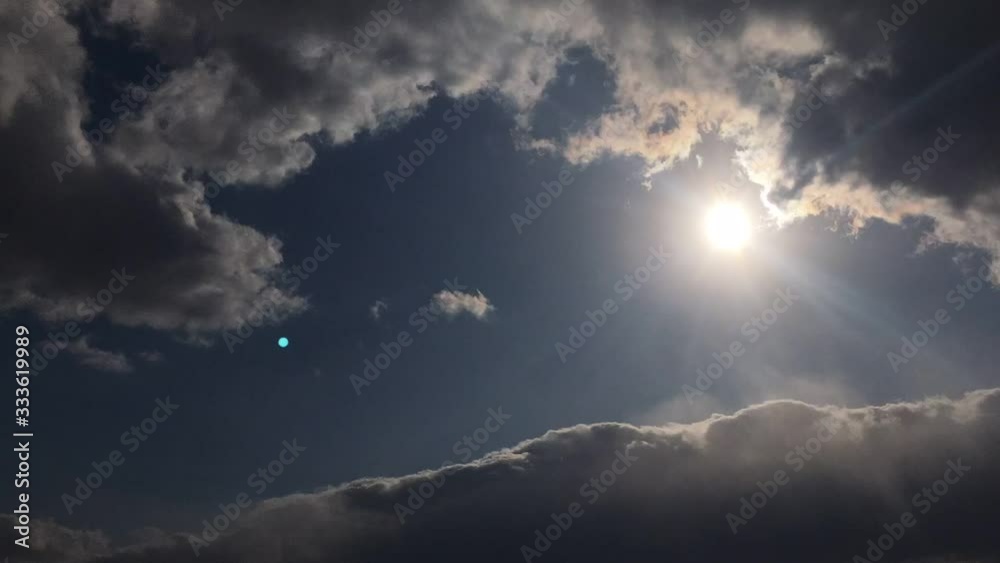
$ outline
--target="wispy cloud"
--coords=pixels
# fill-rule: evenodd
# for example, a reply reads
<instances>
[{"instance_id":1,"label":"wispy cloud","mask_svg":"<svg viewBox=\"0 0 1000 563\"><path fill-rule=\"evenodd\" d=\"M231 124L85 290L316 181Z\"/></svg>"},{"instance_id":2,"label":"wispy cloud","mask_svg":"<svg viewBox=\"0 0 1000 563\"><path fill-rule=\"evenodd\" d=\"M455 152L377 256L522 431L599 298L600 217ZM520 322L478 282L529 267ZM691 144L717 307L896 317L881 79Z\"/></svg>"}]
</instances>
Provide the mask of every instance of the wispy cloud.
<instances>
[{"instance_id":1,"label":"wispy cloud","mask_svg":"<svg viewBox=\"0 0 1000 563\"><path fill-rule=\"evenodd\" d=\"M160 362L164 360L164 355L160 352L156 350L150 351L142 351L137 354L139 358L147 362L154 363Z\"/></svg>"},{"instance_id":2,"label":"wispy cloud","mask_svg":"<svg viewBox=\"0 0 1000 563\"><path fill-rule=\"evenodd\" d=\"M388 310L388 302L384 300L377 300L369 307L369 311L371 318L377 321L381 318L382 314Z\"/></svg>"},{"instance_id":3,"label":"wispy cloud","mask_svg":"<svg viewBox=\"0 0 1000 563\"><path fill-rule=\"evenodd\" d=\"M123 354L108 351L92 346L87 337L83 337L69 345L68 349L71 354L77 357L81 364L98 370L114 373L129 373L135 370L128 358Z\"/></svg>"}]
</instances>

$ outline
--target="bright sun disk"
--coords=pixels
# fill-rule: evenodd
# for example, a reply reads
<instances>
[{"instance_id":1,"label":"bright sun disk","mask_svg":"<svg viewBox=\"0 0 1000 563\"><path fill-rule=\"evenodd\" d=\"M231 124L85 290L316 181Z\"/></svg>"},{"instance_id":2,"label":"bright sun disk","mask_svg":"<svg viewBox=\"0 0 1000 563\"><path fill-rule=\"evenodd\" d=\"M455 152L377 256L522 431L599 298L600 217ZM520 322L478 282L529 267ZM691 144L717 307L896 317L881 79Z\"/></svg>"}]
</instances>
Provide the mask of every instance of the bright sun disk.
<instances>
[{"instance_id":1,"label":"bright sun disk","mask_svg":"<svg viewBox=\"0 0 1000 563\"><path fill-rule=\"evenodd\" d=\"M749 241L751 233L750 220L742 207L732 203L720 203L711 208L706 216L705 225L706 233L710 242L717 248L730 251L737 251L745 247Z\"/></svg>"}]
</instances>

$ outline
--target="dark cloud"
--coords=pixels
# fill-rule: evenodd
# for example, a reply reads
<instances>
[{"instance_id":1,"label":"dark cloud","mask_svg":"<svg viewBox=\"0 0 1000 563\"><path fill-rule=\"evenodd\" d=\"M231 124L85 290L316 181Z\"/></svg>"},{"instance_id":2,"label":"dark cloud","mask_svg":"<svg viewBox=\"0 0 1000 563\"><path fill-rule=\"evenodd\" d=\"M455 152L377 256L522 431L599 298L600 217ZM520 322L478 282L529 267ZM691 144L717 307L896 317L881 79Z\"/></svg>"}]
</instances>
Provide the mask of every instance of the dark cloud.
<instances>
[{"instance_id":1,"label":"dark cloud","mask_svg":"<svg viewBox=\"0 0 1000 563\"><path fill-rule=\"evenodd\" d=\"M7 203L0 212L0 232L10 235L4 242L4 259L13 266L0 272L0 296L5 309L31 309L49 320L92 318L95 308L82 305L106 289L113 271L123 270L136 279L99 312L117 324L187 332L195 335L238 326L265 301L274 306L274 319L303 310L305 300L274 285L283 261L279 240L213 212L209 203L222 187L232 184L279 185L310 165L314 157L313 142L346 142L362 129L375 129L411 114L435 94L434 83L458 93L473 91L492 79L520 86L523 76L541 78L532 88L539 92L545 81L526 56L502 56L488 50L476 58L472 46L463 53L441 43L415 61L403 38L427 39L439 17L457 33L470 21L485 17L475 39L517 43L499 19L458 3L443 3L421 10L403 1L404 12L379 25L370 47L347 59L337 44L354 42L355 28L373 21L370 3L312 3L291 7L245 3L220 19L210 3L117 0L105 3L70 3L18 49L2 50L4 77L0 99L0 151L17 156L0 162ZM156 88L141 91L142 99L123 120L112 102L97 102L84 88L85 71L93 62L70 18L85 9L97 33L116 26L135 30L137 41L160 61L146 73L156 76ZM26 0L5 4L0 13L3 28L17 30L38 8ZM116 130L95 144L87 143L85 135L108 117ZM53 165L71 163L56 174ZM115 93L135 91L135 83Z\"/></svg>"},{"instance_id":2,"label":"dark cloud","mask_svg":"<svg viewBox=\"0 0 1000 563\"><path fill-rule=\"evenodd\" d=\"M642 156L649 177L691 157L707 131L737 146L736 159L767 192L775 213L791 219L836 209L854 216L858 227L872 217L897 222L915 214L933 217L935 240L1000 251L995 132L1000 124L992 103L997 92L995 6L983 0L964 4L910 0L919 9L885 39L877 22L893 18L893 0L806 3L781 0L676 1L580 2L560 17L558 4L509 0L493 3L399 1L395 15L386 11L391 2L243 2L219 14L218 2L114 0L85 4L97 29L125 28L164 66L155 72L166 76L139 110L59 182L52 171L52 161L66 161L66 145L79 146L94 107L82 85L89 58L75 27L56 16L27 44L4 50L0 122L4 154L18 154L1 165L8 203L0 213L6 259L17 266L0 273L0 294L8 306L32 309L50 318L71 317L79 303L102 289L112 269L127 267L138 279L107 308L107 317L120 324L199 332L235 327L265 298L287 315L304 309L305 301L274 286L282 258L279 240L212 212L211 197L229 185L279 186L313 164L316 145L348 143L360 132L395 126L422 110L434 94L461 96L488 87L506 102L521 126L519 146L559 151L574 162L587 162L608 153ZM613 103L565 139L530 139L531 114L568 54L586 48L607 71L615 90ZM906 159L933 145L939 128L950 128L962 138L914 181L901 170ZM0 16L6 29L18 29L35 4L20 1L6 4ZM817 90L829 99L796 129L789 122Z\"/></svg>"},{"instance_id":3,"label":"dark cloud","mask_svg":"<svg viewBox=\"0 0 1000 563\"><path fill-rule=\"evenodd\" d=\"M14 516L7 514L0 516L6 531L5 542L9 547L4 554L7 561L12 555L15 560L61 563L93 560L95 557L112 554L111 542L104 533L96 531L82 531L66 528L49 519L36 519L30 522L31 530L28 549L15 546L13 541L22 536L14 534L13 527L20 524Z\"/></svg>"},{"instance_id":4,"label":"dark cloud","mask_svg":"<svg viewBox=\"0 0 1000 563\"><path fill-rule=\"evenodd\" d=\"M936 398L918 402L852 409L814 406L794 401L771 402L690 425L638 427L621 424L582 425L553 432L469 464L398 478L367 478L325 491L270 500L237 519L236 524L197 559L208 562L429 561L518 561L522 544L533 544L536 530L552 524L551 513L564 513L571 502L581 502L584 512L542 557L540 561L709 561L713 560L782 561L848 561L868 550L867 541L886 533L882 525L898 522L905 511L912 512L918 523L887 553L886 561L996 561L995 529L1000 522L993 509L1000 490L995 478L1000 441L1000 390L973 392L958 400ZM196 561L193 551L180 535L169 548L162 534L158 544L143 551L120 552L101 561L115 562ZM790 480L734 535L725 515L739 512L742 501L760 490L757 483L771 480L783 469ZM591 504L592 493L581 493L581 487L612 466L620 454L637 459ZM394 508L423 483L445 481L402 526ZM971 468L935 501L921 495L948 471L950 462Z\"/></svg>"},{"instance_id":5,"label":"dark cloud","mask_svg":"<svg viewBox=\"0 0 1000 563\"><path fill-rule=\"evenodd\" d=\"M98 313L119 324L196 332L235 326L252 310L255 301L267 296L284 314L302 309L303 299L279 291L272 283L281 263L279 241L211 212L199 190L161 173L132 171L107 155L112 139L90 146L81 127L89 119L88 102L81 85L87 59L75 28L57 15L17 52L5 48L0 55L4 64L3 104L0 108L0 152L17 157L0 160L6 203L0 211L0 231L10 234L4 242L5 267L0 275L0 301L4 308L30 308L49 320L75 319L90 323ZM20 17L35 4L17 2L5 6L0 13L4 29L20 29ZM58 178L52 164L67 162L67 152L82 147L84 152ZM114 121L120 131L128 121ZM97 117L115 117L109 111Z\"/></svg>"},{"instance_id":6,"label":"dark cloud","mask_svg":"<svg viewBox=\"0 0 1000 563\"><path fill-rule=\"evenodd\" d=\"M1000 36L994 23L1000 15L996 3L978 2L971 4L886 0L871 2L806 3L795 10L829 39L828 50L860 61L873 56L884 56L887 64L866 75L844 80L837 69L821 69L811 81L822 90L830 82L840 84L832 102L814 114L813 121L795 130L788 145L787 162L805 174L818 170L831 181L856 172L881 189L889 189L894 182L903 182L921 193L943 196L960 206L970 203L971 196L1000 188L1000 166L987 156L1000 150L995 132L1000 128L1000 115L993 106L1000 87L1000 76L991 71L1000 59ZM960 135L959 141L916 179L902 170L904 162L932 146L940 127ZM783 3L760 1L755 4L782 19L786 8ZM792 107L802 104L810 94L801 94ZM911 10L918 9L908 16L902 9Z\"/></svg>"}]
</instances>

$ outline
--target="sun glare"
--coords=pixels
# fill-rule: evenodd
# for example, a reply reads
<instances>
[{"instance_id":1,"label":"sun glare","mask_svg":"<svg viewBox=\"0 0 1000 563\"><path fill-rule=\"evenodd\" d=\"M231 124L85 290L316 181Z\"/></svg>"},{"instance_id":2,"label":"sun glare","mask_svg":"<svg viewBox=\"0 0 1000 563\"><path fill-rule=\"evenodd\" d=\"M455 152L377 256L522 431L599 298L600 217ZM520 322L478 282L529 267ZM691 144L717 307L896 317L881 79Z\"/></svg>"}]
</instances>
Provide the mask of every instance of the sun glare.
<instances>
[{"instance_id":1,"label":"sun glare","mask_svg":"<svg viewBox=\"0 0 1000 563\"><path fill-rule=\"evenodd\" d=\"M710 209L705 220L705 229L709 242L718 249L730 251L739 251L748 244L751 234L750 220L742 207L732 203L719 203Z\"/></svg>"}]
</instances>

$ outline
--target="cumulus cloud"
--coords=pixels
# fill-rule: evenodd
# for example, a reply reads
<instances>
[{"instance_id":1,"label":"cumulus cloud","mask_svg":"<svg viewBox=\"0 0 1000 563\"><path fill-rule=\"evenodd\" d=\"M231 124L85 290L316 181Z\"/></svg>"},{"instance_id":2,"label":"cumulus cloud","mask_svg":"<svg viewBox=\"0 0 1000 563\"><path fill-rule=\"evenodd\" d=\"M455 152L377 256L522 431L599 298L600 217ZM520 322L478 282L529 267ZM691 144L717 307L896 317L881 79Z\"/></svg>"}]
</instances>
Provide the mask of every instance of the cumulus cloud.
<instances>
[{"instance_id":1,"label":"cumulus cloud","mask_svg":"<svg viewBox=\"0 0 1000 563\"><path fill-rule=\"evenodd\" d=\"M479 320L483 319L495 309L487 297L480 292L473 294L452 290L443 290L433 296L432 305L438 307L447 317L455 317L465 312Z\"/></svg>"},{"instance_id":2,"label":"cumulus cloud","mask_svg":"<svg viewBox=\"0 0 1000 563\"><path fill-rule=\"evenodd\" d=\"M112 158L114 145L132 123L112 120L121 135L92 144L85 139L84 123L116 117L109 108L98 108L94 116L82 84L88 58L77 31L66 19L80 5L68 2L64 13L55 15L27 44L0 52L4 77L0 105L0 151L19 157L2 159L0 173L5 179L7 205L0 211L0 230L10 235L4 243L5 259L16 265L0 272L0 301L2 309L31 309L50 320L77 319L92 320L96 309L86 305L108 286L112 271L123 269L136 278L99 313L117 324L202 333L238 325L261 299L269 299L280 312L290 314L304 309L304 300L275 287L273 280L281 271L281 243L274 238L213 213L197 187L160 171L126 166ZM23 16L36 12L36 3L17 1L0 6L0 19L5 29L21 29ZM75 164L55 174L54 163Z\"/></svg>"},{"instance_id":3,"label":"cumulus cloud","mask_svg":"<svg viewBox=\"0 0 1000 563\"><path fill-rule=\"evenodd\" d=\"M280 240L212 211L212 196L232 185L279 187L313 164L317 145L348 143L360 133L391 128L419 113L435 95L464 96L488 87L512 113L519 127L517 146L554 149L573 162L589 162L607 154L640 156L651 187L654 175L690 157L709 133L734 145L736 162L760 185L772 211L783 221L830 211L847 214L857 229L876 217L896 224L914 215L935 219L927 244L952 243L1000 252L1000 169L994 160L1000 116L993 106L1000 79L994 71L996 3L925 3L896 30L884 34L878 21L892 19L894 0L789 3L785 0L673 1L579 2L564 16L551 5L530 1L404 3L358 53L343 49L373 17L371 2L242 3L220 18L212 4L191 0L114 0L107 2L71 2L26 44L0 52L0 150L19 156L0 163L10 204L0 211L5 254L17 267L0 271L0 301L4 308L31 309L49 318L63 318L102 288L112 268L129 268L140 278L101 313L117 324L201 334L239 326L263 299L284 316L303 311L306 300L275 285L283 266ZM157 60L163 80L124 121L94 101L83 85L89 55L70 15L86 9L98 32L126 28ZM531 138L530 115L570 48L589 48L614 77L614 104L566 139ZM950 127L962 137L917 177L902 170L906 162L933 145L938 129ZM36 11L34 2L19 0L0 6L3 29L21 29L23 17ZM84 137L101 118L113 118L117 129L94 147ZM58 181L51 164L68 160L68 146L79 149L79 164ZM796 112L817 106L816 92L826 100L803 121Z\"/></svg>"},{"instance_id":4,"label":"cumulus cloud","mask_svg":"<svg viewBox=\"0 0 1000 563\"><path fill-rule=\"evenodd\" d=\"M197 558L183 535L162 535L155 546L118 552L101 560L109 563L174 561L251 562L467 560L471 552L484 561L522 560L521 546L534 544L536 531L553 523L550 515L564 513L571 502L581 502L584 511L543 556L542 560L704 561L708 560L847 561L868 549L867 541L884 534L883 524L898 522L905 511L912 512L918 523L888 553L892 561L996 561L995 529L1000 522L993 503L1000 491L995 478L1000 441L1000 390L983 390L955 399L941 398L860 408L820 407L794 401L770 402L691 424L645 427L609 423L579 426L553 431L470 463L397 478L366 478L324 491L268 500L241 518ZM784 470L790 479L734 534L725 515L739 512L742 500L761 490L757 483L772 480L777 470ZM580 489L610 468L620 453L635 460L592 504ZM443 481L421 509L400 522L396 506L406 506L421 484ZM944 493L913 499L945 475L951 461L971 468ZM91 553L106 556L107 548L101 543Z\"/></svg>"},{"instance_id":5,"label":"cumulus cloud","mask_svg":"<svg viewBox=\"0 0 1000 563\"><path fill-rule=\"evenodd\" d=\"M192 340L204 341L203 334L240 326L262 301L270 303L279 317L303 311L307 301L275 284L282 272L282 244L276 238L212 211L211 197L232 184L278 187L311 164L316 143L348 143L358 132L391 126L416 113L437 93L462 96L492 84L516 108L527 108L554 74L559 48L530 44L506 27L507 18L533 26L534 9L509 5L500 12L461 3L410 5L363 51L347 57L341 47L372 17L370 4L362 2L306 2L295 8L246 3L220 21L211 3L116 0L112 2L71 3L24 46L2 50L3 85L0 106L1 150L20 157L0 163L10 204L0 211L0 231L11 235L4 242L5 258L18 266L0 272L0 301L5 309L30 309L50 320L80 317L77 307L102 289L112 268L126 268L138 279L100 313L113 323L191 333ZM159 60L151 72L164 79L121 120L113 108L94 103L83 84L89 56L69 17L84 9L90 26L128 28ZM0 7L3 28L16 30L37 8L34 2L19 0ZM114 133L91 145L86 133L104 118L112 119ZM76 165L57 179L52 163L66 163L71 152ZM468 42L468 48L455 48L454 42Z\"/></svg>"}]
</instances>

